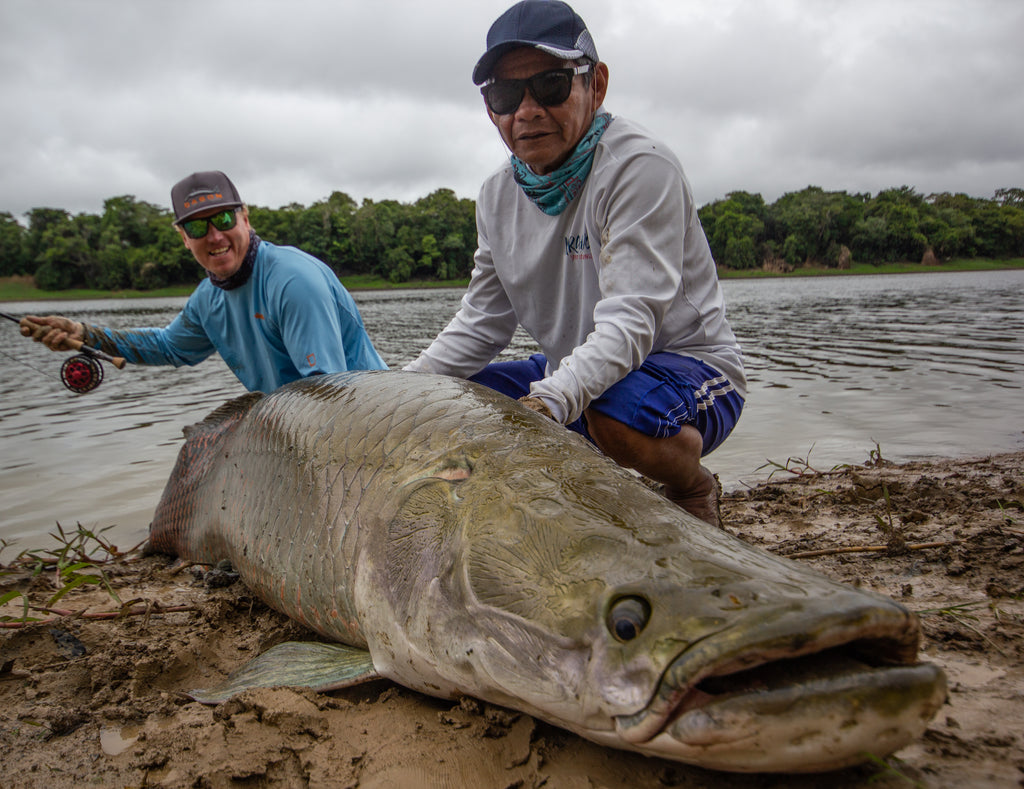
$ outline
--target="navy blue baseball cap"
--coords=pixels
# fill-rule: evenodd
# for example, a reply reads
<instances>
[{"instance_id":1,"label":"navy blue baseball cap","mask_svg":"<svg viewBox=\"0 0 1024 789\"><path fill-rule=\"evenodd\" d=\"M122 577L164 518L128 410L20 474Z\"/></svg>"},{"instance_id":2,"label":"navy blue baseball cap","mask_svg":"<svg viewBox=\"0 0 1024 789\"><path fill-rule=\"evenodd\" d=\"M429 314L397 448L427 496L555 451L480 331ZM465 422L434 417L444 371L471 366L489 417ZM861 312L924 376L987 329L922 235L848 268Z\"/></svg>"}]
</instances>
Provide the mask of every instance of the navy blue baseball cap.
<instances>
[{"instance_id":1,"label":"navy blue baseball cap","mask_svg":"<svg viewBox=\"0 0 1024 789\"><path fill-rule=\"evenodd\" d=\"M499 58L507 51L521 47L533 47L565 60L588 57L595 62L599 60L594 42L584 22L569 5L559 0L522 0L499 17L489 29L486 40L487 50L477 63L473 72L473 83L479 85L486 81Z\"/></svg>"}]
</instances>

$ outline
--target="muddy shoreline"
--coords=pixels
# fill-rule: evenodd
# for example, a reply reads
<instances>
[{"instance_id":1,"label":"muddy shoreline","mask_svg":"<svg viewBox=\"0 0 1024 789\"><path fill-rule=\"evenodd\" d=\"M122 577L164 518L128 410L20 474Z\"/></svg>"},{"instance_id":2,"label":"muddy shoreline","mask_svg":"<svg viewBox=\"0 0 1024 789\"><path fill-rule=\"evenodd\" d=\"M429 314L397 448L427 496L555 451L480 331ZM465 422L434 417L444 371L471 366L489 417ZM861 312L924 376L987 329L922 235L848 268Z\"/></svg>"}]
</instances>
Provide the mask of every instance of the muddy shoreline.
<instances>
[{"instance_id":1,"label":"muddy shoreline","mask_svg":"<svg viewBox=\"0 0 1024 789\"><path fill-rule=\"evenodd\" d=\"M76 614L0 630L0 785L25 787L134 786L191 787L267 786L410 787L446 785L484 787L819 787L964 787L1024 786L1024 453L892 465L881 461L825 473L781 471L765 484L731 493L722 502L727 530L773 553L797 557L831 577L891 595L922 617L924 659L942 665L949 678L951 696L921 739L890 758L826 775L730 775L604 748L521 714L470 699L455 702L429 698L384 681L323 695L287 689L250 691L212 709L182 697L181 690L208 685L231 669L281 640L309 638L307 631L258 602L239 582L213 589L189 569L174 572L161 557L133 558L103 566L111 585L132 615L111 619L91 618L115 608L107 591L90 583L70 591L53 607ZM1 555L0 595L17 590L39 605L61 588L53 570L36 573L7 546ZM0 608L7 617L19 614L23 597Z\"/></svg>"}]
</instances>

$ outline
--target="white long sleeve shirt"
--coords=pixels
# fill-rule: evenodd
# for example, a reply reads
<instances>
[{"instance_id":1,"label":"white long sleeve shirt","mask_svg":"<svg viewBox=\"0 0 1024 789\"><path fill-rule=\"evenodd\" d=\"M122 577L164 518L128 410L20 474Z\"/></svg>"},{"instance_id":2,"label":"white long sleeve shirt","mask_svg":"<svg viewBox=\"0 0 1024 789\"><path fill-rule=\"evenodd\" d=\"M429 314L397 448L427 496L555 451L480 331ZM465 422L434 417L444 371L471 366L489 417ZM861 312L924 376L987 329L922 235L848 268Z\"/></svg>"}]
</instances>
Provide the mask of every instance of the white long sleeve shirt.
<instances>
[{"instance_id":1,"label":"white long sleeve shirt","mask_svg":"<svg viewBox=\"0 0 1024 789\"><path fill-rule=\"evenodd\" d=\"M518 323L537 341L549 362L546 377L532 385L531 394L544 400L560 423L576 420L591 401L643 362L651 352L667 351L703 360L727 377L742 397L747 391L740 348L727 321L716 270L683 169L668 147L628 120L615 118L598 142L590 174L580 195L558 216L545 215L514 182L511 164L502 165L483 185L476 205L478 244L471 281L458 312L436 339L406 369L468 377L479 371L509 343Z\"/></svg>"}]
</instances>

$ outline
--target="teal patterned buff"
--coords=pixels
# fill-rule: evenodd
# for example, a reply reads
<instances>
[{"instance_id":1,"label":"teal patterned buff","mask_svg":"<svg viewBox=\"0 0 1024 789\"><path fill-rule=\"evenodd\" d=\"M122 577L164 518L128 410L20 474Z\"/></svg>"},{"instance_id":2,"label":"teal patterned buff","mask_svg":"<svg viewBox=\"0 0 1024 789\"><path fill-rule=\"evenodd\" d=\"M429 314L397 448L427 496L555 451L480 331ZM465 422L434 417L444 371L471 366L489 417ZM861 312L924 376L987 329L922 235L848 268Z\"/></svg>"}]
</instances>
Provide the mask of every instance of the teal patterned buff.
<instances>
[{"instance_id":1,"label":"teal patterned buff","mask_svg":"<svg viewBox=\"0 0 1024 789\"><path fill-rule=\"evenodd\" d=\"M613 118L610 113L602 113L596 116L590 128L578 144L568 159L556 170L546 175L537 175L521 160L513 154L511 159L516 183L520 185L527 197L532 201L546 214L554 216L560 214L582 189L591 169L596 146L606 128Z\"/></svg>"}]
</instances>

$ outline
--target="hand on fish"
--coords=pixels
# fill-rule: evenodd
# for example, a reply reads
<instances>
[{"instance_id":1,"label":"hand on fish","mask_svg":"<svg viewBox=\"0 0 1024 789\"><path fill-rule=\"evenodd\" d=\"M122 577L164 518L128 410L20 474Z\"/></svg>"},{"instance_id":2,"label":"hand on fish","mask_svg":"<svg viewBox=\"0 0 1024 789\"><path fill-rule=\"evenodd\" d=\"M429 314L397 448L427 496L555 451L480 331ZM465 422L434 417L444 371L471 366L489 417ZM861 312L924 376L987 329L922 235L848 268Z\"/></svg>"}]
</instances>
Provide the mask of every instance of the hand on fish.
<instances>
[{"instance_id":1,"label":"hand on fish","mask_svg":"<svg viewBox=\"0 0 1024 789\"><path fill-rule=\"evenodd\" d=\"M519 398L518 402L529 409L538 413L550 419L554 420L554 416L551 410L540 398L529 395Z\"/></svg>"}]
</instances>

